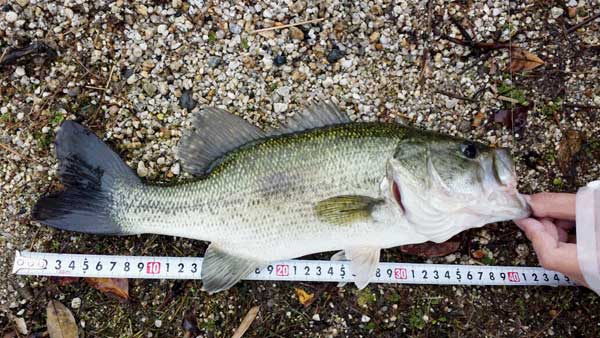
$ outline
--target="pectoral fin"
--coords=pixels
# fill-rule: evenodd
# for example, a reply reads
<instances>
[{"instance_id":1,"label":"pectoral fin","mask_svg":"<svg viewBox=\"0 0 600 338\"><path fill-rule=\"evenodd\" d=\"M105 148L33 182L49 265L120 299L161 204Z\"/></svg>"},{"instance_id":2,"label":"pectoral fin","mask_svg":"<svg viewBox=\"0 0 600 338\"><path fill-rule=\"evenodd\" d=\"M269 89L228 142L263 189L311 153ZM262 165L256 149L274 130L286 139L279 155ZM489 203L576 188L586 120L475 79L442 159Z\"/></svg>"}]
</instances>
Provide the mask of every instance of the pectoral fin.
<instances>
[{"instance_id":1,"label":"pectoral fin","mask_svg":"<svg viewBox=\"0 0 600 338\"><path fill-rule=\"evenodd\" d=\"M232 255L224 251L213 243L209 245L206 251L202 266L201 277L203 281L203 285L202 289L210 294L225 290L229 288L245 277L261 263Z\"/></svg>"},{"instance_id":2,"label":"pectoral fin","mask_svg":"<svg viewBox=\"0 0 600 338\"><path fill-rule=\"evenodd\" d=\"M383 202L382 200L373 198L366 196L348 195L334 197L317 202L314 208L317 215L322 221L340 225L344 225L361 220L368 220L371 216L371 212L376 205Z\"/></svg>"},{"instance_id":3,"label":"pectoral fin","mask_svg":"<svg viewBox=\"0 0 600 338\"><path fill-rule=\"evenodd\" d=\"M350 265L352 273L355 277L354 284L360 289L362 289L368 285L376 270L379 263L380 253L380 248L368 247L360 247L356 248L345 249L345 257L351 261Z\"/></svg>"}]
</instances>

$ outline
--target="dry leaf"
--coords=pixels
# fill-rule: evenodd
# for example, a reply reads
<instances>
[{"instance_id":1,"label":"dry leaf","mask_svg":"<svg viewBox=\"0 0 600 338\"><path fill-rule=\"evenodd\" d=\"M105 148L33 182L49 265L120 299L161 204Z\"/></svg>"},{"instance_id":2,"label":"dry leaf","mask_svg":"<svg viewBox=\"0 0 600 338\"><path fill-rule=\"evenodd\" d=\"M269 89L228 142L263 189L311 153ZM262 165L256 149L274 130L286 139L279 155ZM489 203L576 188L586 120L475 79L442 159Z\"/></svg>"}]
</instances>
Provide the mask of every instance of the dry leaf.
<instances>
[{"instance_id":1,"label":"dry leaf","mask_svg":"<svg viewBox=\"0 0 600 338\"><path fill-rule=\"evenodd\" d=\"M473 258L478 259L478 260L483 258L486 254L486 252L484 250L480 249L473 251L471 255L472 255Z\"/></svg>"},{"instance_id":2,"label":"dry leaf","mask_svg":"<svg viewBox=\"0 0 600 338\"><path fill-rule=\"evenodd\" d=\"M241 338L253 322L255 319L258 313L260 306L253 306L248 312L243 319L241 323L232 336L232 338Z\"/></svg>"},{"instance_id":3,"label":"dry leaf","mask_svg":"<svg viewBox=\"0 0 600 338\"><path fill-rule=\"evenodd\" d=\"M47 320L46 324L50 338L78 338L78 328L72 313L68 308L58 301L52 299L47 306Z\"/></svg>"},{"instance_id":4,"label":"dry leaf","mask_svg":"<svg viewBox=\"0 0 600 338\"><path fill-rule=\"evenodd\" d=\"M563 136L560 141L557 154L557 160L562 173L565 175L569 174L569 170L573 170L573 161L577 154L581 151L583 142L583 134L576 130L568 130Z\"/></svg>"},{"instance_id":5,"label":"dry leaf","mask_svg":"<svg viewBox=\"0 0 600 338\"><path fill-rule=\"evenodd\" d=\"M129 296L128 291L128 279L122 278L85 278L86 282L95 288L102 292L115 296L120 299L128 300Z\"/></svg>"},{"instance_id":6,"label":"dry leaf","mask_svg":"<svg viewBox=\"0 0 600 338\"><path fill-rule=\"evenodd\" d=\"M300 288L295 288L295 292L297 296L300 303L305 306L309 305L312 301L314 297L314 294L306 292L306 291Z\"/></svg>"},{"instance_id":7,"label":"dry leaf","mask_svg":"<svg viewBox=\"0 0 600 338\"><path fill-rule=\"evenodd\" d=\"M533 69L544 64L544 61L542 60L534 54L519 48L515 48L512 52L510 65L508 69L512 72L528 71Z\"/></svg>"},{"instance_id":8,"label":"dry leaf","mask_svg":"<svg viewBox=\"0 0 600 338\"><path fill-rule=\"evenodd\" d=\"M478 112L474 117L472 124L472 127L479 127L482 123L485 120L486 116L483 112Z\"/></svg>"},{"instance_id":9,"label":"dry leaf","mask_svg":"<svg viewBox=\"0 0 600 338\"><path fill-rule=\"evenodd\" d=\"M436 257L445 256L458 250L460 246L461 242L459 234L445 242L441 243L427 242L419 244L404 245L400 247L401 252L409 254L414 255L425 257Z\"/></svg>"}]
</instances>

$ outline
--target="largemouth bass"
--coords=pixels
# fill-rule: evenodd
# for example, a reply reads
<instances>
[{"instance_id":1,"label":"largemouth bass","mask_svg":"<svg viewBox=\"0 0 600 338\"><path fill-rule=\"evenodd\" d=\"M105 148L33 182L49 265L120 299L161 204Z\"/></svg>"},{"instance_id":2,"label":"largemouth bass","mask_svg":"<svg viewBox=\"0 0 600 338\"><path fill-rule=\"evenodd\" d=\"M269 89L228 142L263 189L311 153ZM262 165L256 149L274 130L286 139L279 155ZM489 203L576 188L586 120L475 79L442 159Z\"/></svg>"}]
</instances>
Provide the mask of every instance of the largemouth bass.
<instances>
[{"instance_id":1,"label":"largemouth bass","mask_svg":"<svg viewBox=\"0 0 600 338\"><path fill-rule=\"evenodd\" d=\"M229 288L256 268L272 262L326 251L343 250L331 259L349 259L357 287L364 288L377 267L381 249L428 241L443 242L459 232L493 222L526 217L530 212L528 205L516 189L516 178L512 160L507 150L492 148L479 143L389 123L353 123L331 103L317 103L298 114L279 130L264 131L236 116L219 109L209 108L193 117L192 127L180 140L177 153L185 170L200 177L196 180L173 186L160 186L142 183L132 170L94 134L72 121L64 122L57 134L55 148L59 163L59 174L66 190L39 199L33 211L33 218L44 224L61 229L91 233L120 235L151 233L210 241L201 270L204 290L212 293Z\"/></svg>"}]
</instances>

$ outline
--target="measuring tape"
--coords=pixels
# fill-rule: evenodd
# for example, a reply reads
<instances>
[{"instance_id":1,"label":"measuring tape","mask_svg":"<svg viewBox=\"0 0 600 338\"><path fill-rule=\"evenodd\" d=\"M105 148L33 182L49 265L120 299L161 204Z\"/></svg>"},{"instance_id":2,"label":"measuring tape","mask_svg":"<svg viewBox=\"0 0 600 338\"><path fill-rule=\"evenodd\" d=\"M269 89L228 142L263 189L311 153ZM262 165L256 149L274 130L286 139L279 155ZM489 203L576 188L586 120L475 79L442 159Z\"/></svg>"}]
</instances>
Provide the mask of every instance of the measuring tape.
<instances>
[{"instance_id":1,"label":"measuring tape","mask_svg":"<svg viewBox=\"0 0 600 338\"><path fill-rule=\"evenodd\" d=\"M201 279L202 257L165 257L65 254L30 252L17 252L12 272L19 275L74 277L139 278L150 279ZM572 286L577 285L563 274L537 267L458 265L444 264L386 263L380 263L370 282L376 283L453 285L523 285ZM353 282L353 277L349 261L289 260L274 263L257 268L245 280L288 281L325 282Z\"/></svg>"}]
</instances>

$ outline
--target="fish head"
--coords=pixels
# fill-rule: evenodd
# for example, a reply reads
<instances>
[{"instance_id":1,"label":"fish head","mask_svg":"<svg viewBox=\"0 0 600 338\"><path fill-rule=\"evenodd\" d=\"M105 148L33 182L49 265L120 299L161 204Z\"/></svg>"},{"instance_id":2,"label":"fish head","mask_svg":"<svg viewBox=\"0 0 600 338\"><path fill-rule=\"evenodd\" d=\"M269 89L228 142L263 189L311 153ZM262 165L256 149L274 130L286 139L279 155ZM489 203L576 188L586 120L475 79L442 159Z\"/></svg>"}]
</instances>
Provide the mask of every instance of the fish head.
<instances>
[{"instance_id":1,"label":"fish head","mask_svg":"<svg viewBox=\"0 0 600 338\"><path fill-rule=\"evenodd\" d=\"M531 211L524 197L518 193L516 174L510 153L505 149L492 147L479 143L444 135L419 132L399 142L394 155L389 161L387 167L388 194L394 200L406 219L415 230L436 242L443 242L460 231L494 222L527 217Z\"/></svg>"}]
</instances>

